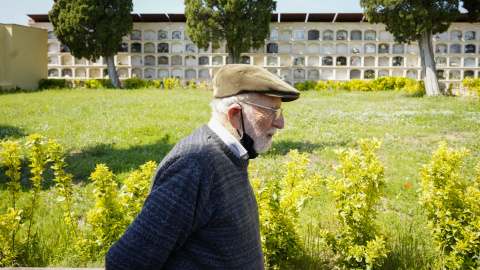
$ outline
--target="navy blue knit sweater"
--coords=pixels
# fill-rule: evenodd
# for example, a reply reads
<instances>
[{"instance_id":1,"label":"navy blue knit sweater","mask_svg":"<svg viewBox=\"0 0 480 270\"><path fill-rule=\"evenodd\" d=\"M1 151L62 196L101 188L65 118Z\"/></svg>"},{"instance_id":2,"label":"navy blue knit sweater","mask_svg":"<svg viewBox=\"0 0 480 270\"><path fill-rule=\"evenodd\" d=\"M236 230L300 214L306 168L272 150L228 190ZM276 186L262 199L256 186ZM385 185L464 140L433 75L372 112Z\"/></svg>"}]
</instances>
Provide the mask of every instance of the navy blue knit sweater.
<instances>
[{"instance_id":1,"label":"navy blue knit sweater","mask_svg":"<svg viewBox=\"0 0 480 270\"><path fill-rule=\"evenodd\" d=\"M109 250L106 257L106 269L264 269L263 256L261 246L257 203L247 175L248 160L239 159L209 127L205 125L180 141L160 164L153 179L153 185L141 212L124 234Z\"/></svg>"}]
</instances>

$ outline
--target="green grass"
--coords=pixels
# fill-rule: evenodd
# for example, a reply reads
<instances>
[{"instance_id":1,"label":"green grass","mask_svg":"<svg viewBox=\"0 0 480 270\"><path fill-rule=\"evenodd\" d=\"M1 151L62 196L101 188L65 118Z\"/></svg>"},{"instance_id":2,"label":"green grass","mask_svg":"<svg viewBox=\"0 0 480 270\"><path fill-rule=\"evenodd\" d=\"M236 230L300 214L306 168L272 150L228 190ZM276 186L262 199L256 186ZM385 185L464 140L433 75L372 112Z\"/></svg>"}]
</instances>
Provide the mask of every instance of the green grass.
<instances>
[{"instance_id":1,"label":"green grass","mask_svg":"<svg viewBox=\"0 0 480 270\"><path fill-rule=\"evenodd\" d=\"M473 176L473 168L480 160L480 102L451 97L414 97L402 92L349 92L329 90L318 92L302 92L300 100L284 104L285 128L275 136L271 151L252 161L249 169L251 178L271 179L281 177L284 162L289 149L296 149L309 155L310 162L309 171L326 176L334 173L328 165L337 163L333 149L354 147L357 139L376 137L384 142L378 154L386 165L388 181L378 220L389 239L388 247L392 250L383 269L437 269L435 263L438 254L433 248L433 242L426 230L423 212L418 202L419 168L429 161L429 157L439 141L446 141L450 147L466 147L473 152L465 161L464 173L467 180ZM105 163L116 175L116 180L121 183L128 174L149 160L160 161L180 139L207 122L211 115L209 105L213 92L201 90L61 90L0 95L0 140L15 139L24 143L27 135L38 133L58 141L69 153L67 170L74 175L75 183L83 183L76 187L78 213L85 213L93 204L88 177L98 163ZM41 255L35 261L40 266L61 267L102 266L102 260L82 263L62 255L71 254L66 248L68 241L65 237L67 228L59 222L61 213L54 195L44 196L36 228L42 244L38 248ZM310 202L302 213L302 233L307 241L308 251L297 263L296 269L331 269L335 264L335 258L315 238L317 226L332 228L336 227L333 215L334 207L330 196L325 188L321 195ZM0 168L0 196L6 198L5 184L8 179ZM51 172L47 171L44 186L52 187ZM22 182L28 190L28 172L22 172ZM46 188L43 194L54 193L55 189ZM5 203L0 209L2 213L7 208ZM405 183L411 184L409 189L404 188Z\"/></svg>"}]
</instances>

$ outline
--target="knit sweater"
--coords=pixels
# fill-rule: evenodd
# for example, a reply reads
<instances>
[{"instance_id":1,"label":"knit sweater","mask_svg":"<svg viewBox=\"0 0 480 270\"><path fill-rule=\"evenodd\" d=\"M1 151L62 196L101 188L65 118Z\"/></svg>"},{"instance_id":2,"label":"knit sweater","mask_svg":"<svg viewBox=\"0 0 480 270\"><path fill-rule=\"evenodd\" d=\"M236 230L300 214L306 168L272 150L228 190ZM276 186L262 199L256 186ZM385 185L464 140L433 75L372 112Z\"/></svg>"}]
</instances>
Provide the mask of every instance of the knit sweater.
<instances>
[{"instance_id":1,"label":"knit sweater","mask_svg":"<svg viewBox=\"0 0 480 270\"><path fill-rule=\"evenodd\" d=\"M153 179L152 187L141 212L121 237L109 250L106 257L106 269L264 269L263 255L261 245L257 202L247 174L248 161L237 157L210 128L206 125L193 132L178 143L159 165Z\"/></svg>"}]
</instances>

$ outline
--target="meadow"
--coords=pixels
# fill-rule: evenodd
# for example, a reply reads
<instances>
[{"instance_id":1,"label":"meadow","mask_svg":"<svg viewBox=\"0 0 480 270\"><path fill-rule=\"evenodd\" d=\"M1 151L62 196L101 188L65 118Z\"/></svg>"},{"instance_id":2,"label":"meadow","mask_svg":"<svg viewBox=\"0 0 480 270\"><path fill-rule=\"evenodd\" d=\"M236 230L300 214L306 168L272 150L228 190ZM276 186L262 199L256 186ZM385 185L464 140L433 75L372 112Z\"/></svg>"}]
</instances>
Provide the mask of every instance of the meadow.
<instances>
[{"instance_id":1,"label":"meadow","mask_svg":"<svg viewBox=\"0 0 480 270\"><path fill-rule=\"evenodd\" d=\"M377 217L382 233L388 236L387 246L390 251L382 269L442 269L437 260L442 253L435 250L430 232L426 228L424 209L419 203L419 169L430 160L431 154L443 140L452 148L466 147L472 153L464 159L462 171L466 180L474 178L474 168L480 160L480 101L450 97L419 97L396 91L353 92L336 90L304 91L297 102L283 103L285 126L274 138L271 150L250 163L248 176L266 181L281 178L290 148L309 155L307 173L325 178L333 174L332 166L339 163L333 150L341 148L355 148L357 139L376 138L383 142L377 154L386 166L386 186ZM211 115L209 105L212 95L212 91L188 89L166 90L151 89L129 90L85 89L67 89L27 93L0 95L0 140L18 140L23 145L28 135L38 133L50 139L56 139L66 150L68 166L66 170L74 176L76 200L74 207L83 221L85 211L93 207L92 190L90 175L100 163L106 164L115 175L114 181L121 184L131 172L150 160L159 162L179 140L207 122ZM46 170L38 218L34 228L37 233L36 255L29 259L28 266L57 267L103 267L103 261L101 256L92 261L81 261L69 247L71 243L62 216L61 207L55 199L58 192L54 187L52 171ZM305 244L305 251L291 267L295 269L331 269L337 266L337 258L318 239L318 228L336 228L332 197L325 186L321 186L319 195L307 202L301 213L300 233ZM5 213L7 196L5 168L0 168L0 203L0 213ZM22 160L21 182L23 191L31 188L26 160Z\"/></svg>"}]
</instances>

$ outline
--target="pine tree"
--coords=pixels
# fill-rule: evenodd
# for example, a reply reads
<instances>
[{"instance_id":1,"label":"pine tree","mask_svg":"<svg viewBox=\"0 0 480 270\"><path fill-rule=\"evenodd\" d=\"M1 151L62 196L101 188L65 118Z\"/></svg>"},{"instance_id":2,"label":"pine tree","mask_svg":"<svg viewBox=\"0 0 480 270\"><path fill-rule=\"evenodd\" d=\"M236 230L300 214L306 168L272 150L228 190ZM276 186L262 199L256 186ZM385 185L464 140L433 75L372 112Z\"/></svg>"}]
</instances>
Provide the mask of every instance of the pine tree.
<instances>
[{"instance_id":1,"label":"pine tree","mask_svg":"<svg viewBox=\"0 0 480 270\"><path fill-rule=\"evenodd\" d=\"M422 67L422 78L424 81L427 94L428 96L441 94L436 71L434 57L434 51L432 47L432 35L447 31L450 26L460 15L459 7L460 1L454 0L360 0L360 4L364 11L365 16L370 23L382 23L386 25L386 30L393 34L395 41L402 43L409 43L412 41L417 41L419 45ZM469 11L469 20L472 22L477 19L480 6L480 0L465 0L463 7Z\"/></svg>"},{"instance_id":2,"label":"pine tree","mask_svg":"<svg viewBox=\"0 0 480 270\"><path fill-rule=\"evenodd\" d=\"M189 38L196 44L198 48L207 50L211 44L212 50L219 49L222 40L226 41L229 57L229 64L240 63L240 54L248 51L252 48L257 49L264 45L266 39L269 33L269 26L271 19L271 14L276 8L276 1L272 0L231 0L227 1L213 0L185 0L185 13L187 20L187 27L186 31Z\"/></svg>"},{"instance_id":3,"label":"pine tree","mask_svg":"<svg viewBox=\"0 0 480 270\"><path fill-rule=\"evenodd\" d=\"M114 57L117 53L123 37L129 34L133 27L133 21L130 13L133 9L133 5L132 0L54 0L54 4L49 14L50 20L54 28L54 32L59 41L70 49L72 55L79 59L83 58L95 61L102 56L106 58L109 77L111 82L114 87L120 87L120 82L115 68Z\"/></svg>"}]
</instances>

